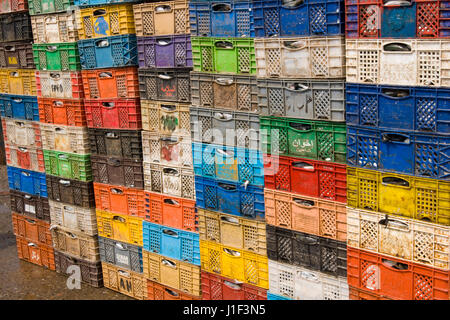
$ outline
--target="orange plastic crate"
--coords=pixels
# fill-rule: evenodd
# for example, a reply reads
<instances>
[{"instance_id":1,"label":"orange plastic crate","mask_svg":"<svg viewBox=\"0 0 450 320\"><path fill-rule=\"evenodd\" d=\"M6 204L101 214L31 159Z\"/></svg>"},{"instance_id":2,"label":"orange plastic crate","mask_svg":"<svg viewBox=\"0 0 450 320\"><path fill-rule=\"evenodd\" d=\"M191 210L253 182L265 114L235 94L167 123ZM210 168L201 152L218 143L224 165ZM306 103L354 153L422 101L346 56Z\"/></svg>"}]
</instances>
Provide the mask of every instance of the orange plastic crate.
<instances>
[{"instance_id":1,"label":"orange plastic crate","mask_svg":"<svg viewBox=\"0 0 450 320\"><path fill-rule=\"evenodd\" d=\"M140 108L140 98L132 98L130 99L111 99L89 100L85 100L85 105L87 122L87 126L90 128L126 129L138 129L142 128Z\"/></svg>"},{"instance_id":2,"label":"orange plastic crate","mask_svg":"<svg viewBox=\"0 0 450 320\"><path fill-rule=\"evenodd\" d=\"M358 289L354 287L350 286L349 287L349 299L352 300L392 300L385 297L380 296L369 291Z\"/></svg>"},{"instance_id":3,"label":"orange plastic crate","mask_svg":"<svg viewBox=\"0 0 450 320\"><path fill-rule=\"evenodd\" d=\"M54 251L53 247L47 245L37 244L24 238L17 236L16 239L18 255L18 258L37 265L46 267L51 270L55 270Z\"/></svg>"},{"instance_id":4,"label":"orange plastic crate","mask_svg":"<svg viewBox=\"0 0 450 320\"><path fill-rule=\"evenodd\" d=\"M120 186L116 186L94 182L94 189L96 208L100 210L108 211L113 213L126 214L126 215L142 217L144 216L144 192L143 190Z\"/></svg>"},{"instance_id":5,"label":"orange plastic crate","mask_svg":"<svg viewBox=\"0 0 450 320\"><path fill-rule=\"evenodd\" d=\"M15 213L12 213L12 217L13 231L15 235L23 238L34 243L43 245L52 246L52 239L50 229L50 224L42 220L37 219Z\"/></svg>"},{"instance_id":6,"label":"orange plastic crate","mask_svg":"<svg viewBox=\"0 0 450 320\"><path fill-rule=\"evenodd\" d=\"M40 122L47 123L82 127L87 125L84 106L84 100L80 99L64 99L42 98L38 98L39 114Z\"/></svg>"},{"instance_id":7,"label":"orange plastic crate","mask_svg":"<svg viewBox=\"0 0 450 320\"><path fill-rule=\"evenodd\" d=\"M191 295L185 293L179 290L176 290L153 281L147 280L147 300L200 300L202 298Z\"/></svg>"},{"instance_id":8,"label":"orange plastic crate","mask_svg":"<svg viewBox=\"0 0 450 320\"><path fill-rule=\"evenodd\" d=\"M139 85L137 67L127 67L123 68L117 68L93 70L83 70L82 75L85 98L88 99L123 98L134 98L139 97Z\"/></svg>"}]
</instances>

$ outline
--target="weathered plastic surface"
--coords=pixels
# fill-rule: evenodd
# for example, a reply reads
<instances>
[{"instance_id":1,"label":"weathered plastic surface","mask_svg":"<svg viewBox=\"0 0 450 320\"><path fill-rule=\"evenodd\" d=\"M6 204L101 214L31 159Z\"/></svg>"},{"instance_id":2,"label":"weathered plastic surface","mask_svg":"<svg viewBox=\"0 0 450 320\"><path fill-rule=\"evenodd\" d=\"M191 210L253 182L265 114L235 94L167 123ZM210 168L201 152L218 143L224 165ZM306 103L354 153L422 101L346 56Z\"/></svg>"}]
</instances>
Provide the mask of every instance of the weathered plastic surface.
<instances>
[{"instance_id":1,"label":"weathered plastic surface","mask_svg":"<svg viewBox=\"0 0 450 320\"><path fill-rule=\"evenodd\" d=\"M84 98L83 84L81 74L79 71L36 71L36 82L37 96L44 98L78 99Z\"/></svg>"},{"instance_id":2,"label":"weathered plastic surface","mask_svg":"<svg viewBox=\"0 0 450 320\"><path fill-rule=\"evenodd\" d=\"M39 111L37 99L35 96L14 95L6 94L0 94L0 113L2 117L34 121L39 121Z\"/></svg>"},{"instance_id":3,"label":"weathered plastic surface","mask_svg":"<svg viewBox=\"0 0 450 320\"><path fill-rule=\"evenodd\" d=\"M42 197L18 191L12 189L8 192L10 193L11 207L11 211L17 213L48 222L50 222L50 213L48 201L47 197Z\"/></svg>"},{"instance_id":4,"label":"weathered plastic surface","mask_svg":"<svg viewBox=\"0 0 450 320\"><path fill-rule=\"evenodd\" d=\"M233 37L237 38L246 37L255 37L253 10L253 1L247 0L232 0L220 1L215 3L204 1L189 1L189 16L192 36L213 37Z\"/></svg>"},{"instance_id":5,"label":"weathered plastic surface","mask_svg":"<svg viewBox=\"0 0 450 320\"><path fill-rule=\"evenodd\" d=\"M450 265L450 255L449 251L450 241L450 228L436 224L378 213L347 207L347 216L348 232L347 245L352 247L401 259L439 269L448 270Z\"/></svg>"},{"instance_id":6,"label":"weathered plastic surface","mask_svg":"<svg viewBox=\"0 0 450 320\"><path fill-rule=\"evenodd\" d=\"M119 98L115 99L85 99L85 105L87 125L90 128L119 129L128 129L137 130L142 128L140 108L140 102L139 98Z\"/></svg>"},{"instance_id":7,"label":"weathered plastic surface","mask_svg":"<svg viewBox=\"0 0 450 320\"><path fill-rule=\"evenodd\" d=\"M246 112L207 108L191 107L190 111L191 119L191 132L192 140L196 142L211 143L222 145L242 147L250 149L260 149L260 121L258 115Z\"/></svg>"},{"instance_id":8,"label":"weathered plastic surface","mask_svg":"<svg viewBox=\"0 0 450 320\"><path fill-rule=\"evenodd\" d=\"M141 247L117 241L102 237L98 237L101 260L102 261L139 273L143 273L142 249Z\"/></svg>"},{"instance_id":9,"label":"weathered plastic surface","mask_svg":"<svg viewBox=\"0 0 450 320\"><path fill-rule=\"evenodd\" d=\"M28 0L5 0L0 3L0 12L1 14L6 13L8 13L20 11L27 11L28 9Z\"/></svg>"},{"instance_id":10,"label":"weathered plastic surface","mask_svg":"<svg viewBox=\"0 0 450 320\"><path fill-rule=\"evenodd\" d=\"M406 130L427 133L441 133L445 134L450 132L450 90L446 88L434 88L402 86L374 85L352 84L346 83L346 105L347 125L358 125L378 128L383 129L394 129L398 131L402 131Z\"/></svg>"},{"instance_id":11,"label":"weathered plastic surface","mask_svg":"<svg viewBox=\"0 0 450 320\"><path fill-rule=\"evenodd\" d=\"M108 238L114 240L124 242L142 247L143 246L142 233L142 219L140 218L121 214L111 213L106 211L96 210L98 231L98 235L102 237Z\"/></svg>"},{"instance_id":12,"label":"weathered plastic surface","mask_svg":"<svg viewBox=\"0 0 450 320\"><path fill-rule=\"evenodd\" d=\"M349 300L349 291L346 277L334 277L326 274L301 267L269 260L269 290L270 292L292 300Z\"/></svg>"},{"instance_id":13,"label":"weathered plastic surface","mask_svg":"<svg viewBox=\"0 0 450 320\"><path fill-rule=\"evenodd\" d=\"M314 120L321 120L341 122L345 121L345 80L312 80L308 79L286 80L282 80L258 79L258 104L260 108L260 115L265 116L276 116Z\"/></svg>"},{"instance_id":14,"label":"weathered plastic surface","mask_svg":"<svg viewBox=\"0 0 450 320\"><path fill-rule=\"evenodd\" d=\"M236 38L214 37L191 37L192 46L193 62L194 71L210 73L227 73L238 74L255 75L257 71L257 64L255 58L255 43L253 38Z\"/></svg>"},{"instance_id":15,"label":"weathered plastic surface","mask_svg":"<svg viewBox=\"0 0 450 320\"><path fill-rule=\"evenodd\" d=\"M21 237L31 242L41 245L52 246L52 240L50 230L49 232L50 225L49 223L35 218L32 218L12 212L12 220L13 232L15 236Z\"/></svg>"},{"instance_id":16,"label":"weathered plastic surface","mask_svg":"<svg viewBox=\"0 0 450 320\"><path fill-rule=\"evenodd\" d=\"M9 145L40 148L42 145L43 140L41 136L41 131L39 122L16 119L3 118L1 119L2 125L4 142Z\"/></svg>"},{"instance_id":17,"label":"weathered plastic surface","mask_svg":"<svg viewBox=\"0 0 450 320\"><path fill-rule=\"evenodd\" d=\"M342 163L346 164L346 127L345 123L339 123L324 121L314 121L291 118L271 117L260 117L261 131L262 152L281 155L283 156L300 157L309 159Z\"/></svg>"},{"instance_id":18,"label":"weathered plastic surface","mask_svg":"<svg viewBox=\"0 0 450 320\"><path fill-rule=\"evenodd\" d=\"M349 286L349 299L352 300L393 300L389 298L384 296L382 296L374 293L369 290L362 290L352 286Z\"/></svg>"},{"instance_id":19,"label":"weathered plastic surface","mask_svg":"<svg viewBox=\"0 0 450 320\"><path fill-rule=\"evenodd\" d=\"M411 131L405 131L399 132L397 129L383 130L357 126L347 126L347 163L352 166L377 170L437 179L450 180L450 135L439 135L427 133L415 133Z\"/></svg>"},{"instance_id":20,"label":"weathered plastic surface","mask_svg":"<svg viewBox=\"0 0 450 320\"><path fill-rule=\"evenodd\" d=\"M145 162L170 166L178 166L186 168L192 168L193 161L192 156L192 145L190 137L185 135L184 137L163 136L158 134L152 134L146 131L142 131L143 156Z\"/></svg>"},{"instance_id":21,"label":"weathered plastic surface","mask_svg":"<svg viewBox=\"0 0 450 320\"><path fill-rule=\"evenodd\" d=\"M181 230L157 224L154 224L147 221L143 221L143 249L148 251L159 254L165 257L189 263L200 266L200 256L199 235L198 233Z\"/></svg>"},{"instance_id":22,"label":"weathered plastic surface","mask_svg":"<svg viewBox=\"0 0 450 320\"><path fill-rule=\"evenodd\" d=\"M17 249L18 258L37 265L42 266L50 270L55 270L54 255L54 250L52 246L43 245L39 245L33 242L27 240L21 237L16 237Z\"/></svg>"},{"instance_id":23,"label":"weathered plastic surface","mask_svg":"<svg viewBox=\"0 0 450 320\"><path fill-rule=\"evenodd\" d=\"M244 186L240 183L202 177L196 176L195 180L196 198L196 205L199 208L231 214L235 216L241 216L245 218L264 219L264 196L262 187L250 185Z\"/></svg>"},{"instance_id":24,"label":"weathered plastic surface","mask_svg":"<svg viewBox=\"0 0 450 320\"><path fill-rule=\"evenodd\" d=\"M325 36L340 35L344 33L344 25L345 21L344 12L344 1L340 0L308 0L304 1L274 0L253 0L253 6L256 37L267 37L314 36Z\"/></svg>"},{"instance_id":25,"label":"weathered plastic surface","mask_svg":"<svg viewBox=\"0 0 450 320\"><path fill-rule=\"evenodd\" d=\"M45 169L47 173L53 175L58 176L62 178L73 179L87 182L92 180L92 172L90 154L84 155L79 154L62 152L50 150L43 150L45 163Z\"/></svg>"},{"instance_id":26,"label":"weathered plastic surface","mask_svg":"<svg viewBox=\"0 0 450 320\"><path fill-rule=\"evenodd\" d=\"M343 36L335 36L333 37L314 37L276 38L272 39L268 38L255 38L255 45L257 76L265 78L303 78L318 79L345 78L345 67L346 63L345 56L345 41Z\"/></svg>"},{"instance_id":27,"label":"weathered plastic surface","mask_svg":"<svg viewBox=\"0 0 450 320\"><path fill-rule=\"evenodd\" d=\"M53 43L51 44L33 44L33 51L34 61L37 70L64 71L76 71L81 69L80 61L78 48L77 43Z\"/></svg>"},{"instance_id":28,"label":"weathered plastic surface","mask_svg":"<svg viewBox=\"0 0 450 320\"><path fill-rule=\"evenodd\" d=\"M103 287L103 277L101 265L101 261L95 262L89 262L81 259L77 259L73 257L67 255L61 252L55 251L55 260L56 272L69 276L72 275L69 268L71 266L75 266L79 267L81 279L80 280L85 283L97 288Z\"/></svg>"},{"instance_id":29,"label":"weathered plastic surface","mask_svg":"<svg viewBox=\"0 0 450 320\"><path fill-rule=\"evenodd\" d=\"M45 172L44 161L44 156L43 152L41 148L31 147L27 147L17 146L5 144L6 159L7 165L30 170L37 172Z\"/></svg>"},{"instance_id":30,"label":"weathered plastic surface","mask_svg":"<svg viewBox=\"0 0 450 320\"><path fill-rule=\"evenodd\" d=\"M347 82L355 83L374 84L409 86L446 87L450 86L450 40L429 40L413 39L409 40L405 39L400 40L376 39L346 39L346 76Z\"/></svg>"},{"instance_id":31,"label":"weathered plastic surface","mask_svg":"<svg viewBox=\"0 0 450 320\"><path fill-rule=\"evenodd\" d=\"M41 15L31 16L31 24L32 26L34 43L38 44L45 43L60 43L75 42L79 40L78 33L77 22L74 10L69 10L69 9L63 12Z\"/></svg>"},{"instance_id":32,"label":"weathered plastic surface","mask_svg":"<svg viewBox=\"0 0 450 320\"><path fill-rule=\"evenodd\" d=\"M59 226L64 227L69 229L87 234L92 236L97 235L97 230L96 215L95 208L87 208L71 205L65 203L49 200L51 222L52 226Z\"/></svg>"},{"instance_id":33,"label":"weathered plastic surface","mask_svg":"<svg viewBox=\"0 0 450 320\"><path fill-rule=\"evenodd\" d=\"M100 128L89 128L88 130L90 146L90 152L95 155L135 159L142 159L142 154L141 131L131 130L104 129Z\"/></svg>"},{"instance_id":34,"label":"weathered plastic surface","mask_svg":"<svg viewBox=\"0 0 450 320\"><path fill-rule=\"evenodd\" d=\"M139 65L140 68L184 68L193 66L192 60L191 35L168 35L164 36L139 37L137 41Z\"/></svg>"},{"instance_id":35,"label":"weathered plastic surface","mask_svg":"<svg viewBox=\"0 0 450 320\"><path fill-rule=\"evenodd\" d=\"M189 110L190 104L186 103L173 103L161 101L141 100L141 106L142 126L143 130L152 133L162 135L179 136L183 138L190 137L190 112Z\"/></svg>"},{"instance_id":36,"label":"weathered plastic surface","mask_svg":"<svg viewBox=\"0 0 450 320\"><path fill-rule=\"evenodd\" d=\"M28 1L29 9L29 14L32 15L44 14L55 13L65 11L71 6L73 5L73 0L64 0L60 1L54 0L35 0L31 1Z\"/></svg>"},{"instance_id":37,"label":"weathered plastic surface","mask_svg":"<svg viewBox=\"0 0 450 320\"><path fill-rule=\"evenodd\" d=\"M450 2L445 0L436 0L402 1L398 3L378 0L368 2L360 0L346 0L346 34L348 38L446 38L450 37L450 26L448 22Z\"/></svg>"},{"instance_id":38,"label":"weathered plastic surface","mask_svg":"<svg viewBox=\"0 0 450 320\"><path fill-rule=\"evenodd\" d=\"M216 178L224 180L245 183L260 186L264 186L264 173L262 153L257 150L253 150L237 147L230 147L211 144L193 142L192 144L193 162L194 172L196 175L215 179Z\"/></svg>"},{"instance_id":39,"label":"weathered plastic surface","mask_svg":"<svg viewBox=\"0 0 450 320\"><path fill-rule=\"evenodd\" d=\"M85 154L90 153L88 132L87 128L83 127L69 126L59 125L40 123L42 139L42 145L43 149L66 152L70 153Z\"/></svg>"},{"instance_id":40,"label":"weathered plastic surface","mask_svg":"<svg viewBox=\"0 0 450 320\"><path fill-rule=\"evenodd\" d=\"M154 69L145 69L139 68L138 72L139 76L139 90L141 99L152 100L168 101L172 102L189 103L191 99L190 92L190 68L182 69L167 69L162 70Z\"/></svg>"},{"instance_id":41,"label":"weathered plastic surface","mask_svg":"<svg viewBox=\"0 0 450 320\"><path fill-rule=\"evenodd\" d=\"M92 39L82 40L78 41L78 46L80 57L81 68L84 69L111 68L130 66L134 66L138 65L138 61L137 40L134 34L122 35Z\"/></svg>"},{"instance_id":42,"label":"weathered plastic surface","mask_svg":"<svg viewBox=\"0 0 450 320\"><path fill-rule=\"evenodd\" d=\"M97 209L114 213L124 214L137 217L137 216L142 217L144 214L144 191L139 189L129 188L125 187L113 186L106 184L102 184L95 182L94 187L95 201Z\"/></svg>"},{"instance_id":43,"label":"weathered plastic surface","mask_svg":"<svg viewBox=\"0 0 450 320\"><path fill-rule=\"evenodd\" d=\"M101 156L91 155L91 163L94 182L97 182L106 184L123 186L140 189L144 189L144 180L142 163L140 160L132 159L113 158L105 156Z\"/></svg>"},{"instance_id":44,"label":"weathered plastic surface","mask_svg":"<svg viewBox=\"0 0 450 320\"><path fill-rule=\"evenodd\" d=\"M110 289L131 297L135 299L142 300L146 299L147 293L147 281L144 276L138 273L125 269L116 266L102 261L103 278L104 286Z\"/></svg>"},{"instance_id":45,"label":"weathered plastic surface","mask_svg":"<svg viewBox=\"0 0 450 320\"><path fill-rule=\"evenodd\" d=\"M13 12L15 13L3 14L0 17L0 42L23 41L33 41L32 27L30 19L30 16L28 12Z\"/></svg>"},{"instance_id":46,"label":"weathered plastic surface","mask_svg":"<svg viewBox=\"0 0 450 320\"><path fill-rule=\"evenodd\" d=\"M86 125L85 104L83 99L70 99L48 98L38 98L39 116L40 122L45 123L60 125L64 125L81 127L85 127Z\"/></svg>"},{"instance_id":47,"label":"weathered plastic surface","mask_svg":"<svg viewBox=\"0 0 450 320\"><path fill-rule=\"evenodd\" d=\"M259 113L258 96L258 91L255 77L251 76L237 75L213 74L200 73L196 72L191 72L191 96L193 106L210 108L214 108Z\"/></svg>"},{"instance_id":48,"label":"weathered plastic surface","mask_svg":"<svg viewBox=\"0 0 450 320\"><path fill-rule=\"evenodd\" d=\"M27 42L22 41L18 42L12 42L4 43L0 44L0 68L12 68L31 69L35 69L35 64L33 59L32 42Z\"/></svg>"},{"instance_id":49,"label":"weathered plastic surface","mask_svg":"<svg viewBox=\"0 0 450 320\"><path fill-rule=\"evenodd\" d=\"M54 176L47 174L46 179L48 194L48 198L52 200L60 202L65 204L77 206L87 208L95 208L95 204L93 184L92 182L88 182L80 181L72 179L66 179Z\"/></svg>"},{"instance_id":50,"label":"weathered plastic surface","mask_svg":"<svg viewBox=\"0 0 450 320\"><path fill-rule=\"evenodd\" d=\"M338 241L308 234L300 232L277 227L270 225L266 225L267 237L267 255L269 259L297 266L300 266L334 276L346 277L347 273L347 258L346 251L347 247L345 242Z\"/></svg>"},{"instance_id":51,"label":"weathered plastic surface","mask_svg":"<svg viewBox=\"0 0 450 320\"><path fill-rule=\"evenodd\" d=\"M190 34L189 13L189 1L185 0L177 0L173 1L166 1L162 2L137 4L133 6L134 19L136 30L136 34L138 37L147 36L172 35L177 34Z\"/></svg>"},{"instance_id":52,"label":"weathered plastic surface","mask_svg":"<svg viewBox=\"0 0 450 320\"><path fill-rule=\"evenodd\" d=\"M88 235L86 233L60 226L52 226L51 229L53 244L54 249L72 257L77 258L91 262L96 262L100 261L99 249L98 246L97 235L94 236Z\"/></svg>"},{"instance_id":53,"label":"weathered plastic surface","mask_svg":"<svg viewBox=\"0 0 450 320\"><path fill-rule=\"evenodd\" d=\"M44 197L47 198L47 190L45 173L36 172L24 169L13 167L7 166L7 172L9 184L9 189L15 190L33 195Z\"/></svg>"},{"instance_id":54,"label":"weathered plastic surface","mask_svg":"<svg viewBox=\"0 0 450 320\"><path fill-rule=\"evenodd\" d=\"M429 221L443 225L450 226L450 182L441 180L422 178L416 177L356 168L347 166L347 204L351 207L373 211L420 220Z\"/></svg>"},{"instance_id":55,"label":"weathered plastic surface","mask_svg":"<svg viewBox=\"0 0 450 320\"><path fill-rule=\"evenodd\" d=\"M201 297L191 295L179 290L176 290L167 286L165 286L153 281L147 280L147 300L201 300Z\"/></svg>"},{"instance_id":56,"label":"weathered plastic surface","mask_svg":"<svg viewBox=\"0 0 450 320\"><path fill-rule=\"evenodd\" d=\"M266 228L265 221L234 217L227 214L202 209L198 209L199 221L199 227L200 239L220 243L227 246L252 252L263 255L267 255L266 234Z\"/></svg>"},{"instance_id":57,"label":"weathered plastic surface","mask_svg":"<svg viewBox=\"0 0 450 320\"><path fill-rule=\"evenodd\" d=\"M33 97L35 100L36 93L36 89L35 70L27 69L0 69L0 89L2 93L16 96L18 95L35 96Z\"/></svg>"},{"instance_id":58,"label":"weathered plastic surface","mask_svg":"<svg viewBox=\"0 0 450 320\"><path fill-rule=\"evenodd\" d=\"M326 238L345 242L347 239L347 224L345 204L334 201L330 201L301 195L267 189L264 190L266 215L266 222L271 225L286 229L288 229Z\"/></svg>"},{"instance_id":59,"label":"weathered plastic surface","mask_svg":"<svg viewBox=\"0 0 450 320\"><path fill-rule=\"evenodd\" d=\"M141 167L143 164L145 190L190 199L195 199L195 194L194 173L193 169L176 166L169 166L142 162Z\"/></svg>"}]
</instances>

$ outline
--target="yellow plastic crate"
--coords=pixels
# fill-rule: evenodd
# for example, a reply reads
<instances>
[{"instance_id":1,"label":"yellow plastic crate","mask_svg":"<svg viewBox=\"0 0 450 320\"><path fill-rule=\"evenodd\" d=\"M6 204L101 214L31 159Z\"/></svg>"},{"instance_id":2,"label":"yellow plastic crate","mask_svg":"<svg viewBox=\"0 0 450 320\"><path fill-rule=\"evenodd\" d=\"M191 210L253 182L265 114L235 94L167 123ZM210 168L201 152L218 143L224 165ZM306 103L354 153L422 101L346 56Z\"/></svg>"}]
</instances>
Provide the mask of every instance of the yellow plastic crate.
<instances>
[{"instance_id":1,"label":"yellow plastic crate","mask_svg":"<svg viewBox=\"0 0 450 320\"><path fill-rule=\"evenodd\" d=\"M85 8L77 11L77 19L79 28L78 32L80 40L119 35L134 34L135 32L134 18L133 13L132 4L118 4L114 5L101 6L90 8Z\"/></svg>"},{"instance_id":2,"label":"yellow plastic crate","mask_svg":"<svg viewBox=\"0 0 450 320\"><path fill-rule=\"evenodd\" d=\"M142 219L137 217L113 213L101 210L96 210L98 232L99 236L140 246L143 247L143 234Z\"/></svg>"},{"instance_id":3,"label":"yellow plastic crate","mask_svg":"<svg viewBox=\"0 0 450 320\"><path fill-rule=\"evenodd\" d=\"M108 263L102 262L103 278L104 286L110 289L121 293L136 299L145 300L147 297L147 281L145 277L141 274L131 271L127 269L123 269L117 266Z\"/></svg>"},{"instance_id":4,"label":"yellow plastic crate","mask_svg":"<svg viewBox=\"0 0 450 320\"><path fill-rule=\"evenodd\" d=\"M239 281L266 289L268 289L268 259L267 257L243 250L238 250L213 242L200 240L200 244L201 266L203 271L218 274Z\"/></svg>"},{"instance_id":5,"label":"yellow plastic crate","mask_svg":"<svg viewBox=\"0 0 450 320\"><path fill-rule=\"evenodd\" d=\"M35 70L23 69L0 69L0 93L10 94L25 95L36 96Z\"/></svg>"},{"instance_id":6,"label":"yellow plastic crate","mask_svg":"<svg viewBox=\"0 0 450 320\"><path fill-rule=\"evenodd\" d=\"M402 216L419 220L425 220L444 225L450 225L450 181L437 180L397 174L347 167L347 202L348 206L372 211Z\"/></svg>"},{"instance_id":7,"label":"yellow plastic crate","mask_svg":"<svg viewBox=\"0 0 450 320\"><path fill-rule=\"evenodd\" d=\"M265 221L259 221L252 219L245 219L241 217L202 209L198 209L200 240L204 240L216 242L233 248L250 251L265 256L267 255L266 232Z\"/></svg>"},{"instance_id":8,"label":"yellow plastic crate","mask_svg":"<svg viewBox=\"0 0 450 320\"><path fill-rule=\"evenodd\" d=\"M148 279L181 291L197 296L201 296L201 268L198 266L177 260L167 258L163 256L143 250L143 274Z\"/></svg>"}]
</instances>

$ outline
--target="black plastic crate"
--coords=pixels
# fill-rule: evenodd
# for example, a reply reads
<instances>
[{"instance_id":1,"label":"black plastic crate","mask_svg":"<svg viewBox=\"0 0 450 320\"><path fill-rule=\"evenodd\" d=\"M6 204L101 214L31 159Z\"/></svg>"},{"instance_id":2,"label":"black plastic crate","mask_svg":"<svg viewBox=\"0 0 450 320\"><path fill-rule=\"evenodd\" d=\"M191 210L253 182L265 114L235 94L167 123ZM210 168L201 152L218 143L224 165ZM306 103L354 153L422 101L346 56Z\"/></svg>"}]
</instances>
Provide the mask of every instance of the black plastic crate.
<instances>
[{"instance_id":1,"label":"black plastic crate","mask_svg":"<svg viewBox=\"0 0 450 320\"><path fill-rule=\"evenodd\" d=\"M17 13L12 13L0 15L0 42L25 41L33 41L32 28L31 23L30 16L28 12L15 12Z\"/></svg>"},{"instance_id":2,"label":"black plastic crate","mask_svg":"<svg viewBox=\"0 0 450 320\"><path fill-rule=\"evenodd\" d=\"M11 211L17 213L25 215L45 221L50 222L50 211L49 207L48 198L30 194L14 190L10 190Z\"/></svg>"},{"instance_id":3,"label":"black plastic crate","mask_svg":"<svg viewBox=\"0 0 450 320\"><path fill-rule=\"evenodd\" d=\"M80 181L81 180L66 179L55 176L50 175L46 175L46 179L48 198L52 200L86 208L91 208L95 207L94 190L92 181L88 182Z\"/></svg>"},{"instance_id":4,"label":"black plastic crate","mask_svg":"<svg viewBox=\"0 0 450 320\"><path fill-rule=\"evenodd\" d=\"M97 155L135 159L142 159L142 149L141 132L136 130L126 130L95 128L89 128L88 131L90 143L90 149L92 154Z\"/></svg>"},{"instance_id":5,"label":"black plastic crate","mask_svg":"<svg viewBox=\"0 0 450 320\"><path fill-rule=\"evenodd\" d=\"M103 279L102 266L100 261L96 262L91 262L69 256L61 252L55 250L54 253L56 272L61 274L72 275L73 270L67 268L74 266L80 267L81 281L90 285L94 287L103 287Z\"/></svg>"},{"instance_id":6,"label":"black plastic crate","mask_svg":"<svg viewBox=\"0 0 450 320\"><path fill-rule=\"evenodd\" d=\"M139 84L140 98L148 100L156 100L178 102L191 102L190 91L190 74L191 68L167 69L162 70L160 69L145 69L139 68L138 72L139 80Z\"/></svg>"},{"instance_id":7,"label":"black plastic crate","mask_svg":"<svg viewBox=\"0 0 450 320\"><path fill-rule=\"evenodd\" d=\"M94 182L97 182L106 184L117 185L140 189L144 188L143 166L141 160L137 159L113 158L106 156L91 155L91 164Z\"/></svg>"},{"instance_id":8,"label":"black plastic crate","mask_svg":"<svg viewBox=\"0 0 450 320\"><path fill-rule=\"evenodd\" d=\"M35 69L35 65L33 57L32 44L31 42L24 41L15 42L0 43L0 67L3 68L33 69Z\"/></svg>"}]
</instances>

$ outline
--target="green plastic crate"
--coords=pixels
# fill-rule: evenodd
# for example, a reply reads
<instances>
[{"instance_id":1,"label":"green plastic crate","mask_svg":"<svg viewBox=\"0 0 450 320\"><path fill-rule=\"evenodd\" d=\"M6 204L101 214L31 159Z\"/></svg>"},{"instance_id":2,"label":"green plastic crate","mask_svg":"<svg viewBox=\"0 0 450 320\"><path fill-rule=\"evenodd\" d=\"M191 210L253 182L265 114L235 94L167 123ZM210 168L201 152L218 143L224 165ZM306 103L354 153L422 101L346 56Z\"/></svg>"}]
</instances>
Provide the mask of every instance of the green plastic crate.
<instances>
[{"instance_id":1,"label":"green plastic crate","mask_svg":"<svg viewBox=\"0 0 450 320\"><path fill-rule=\"evenodd\" d=\"M251 75L256 74L256 62L254 40L250 38L229 38L191 37L193 57L194 71L213 73L227 73Z\"/></svg>"},{"instance_id":2,"label":"green plastic crate","mask_svg":"<svg viewBox=\"0 0 450 320\"><path fill-rule=\"evenodd\" d=\"M58 176L63 178L72 179L83 181L92 181L92 174L90 154L86 154L82 155L78 154L55 151L49 150L43 150L44 156L45 167L46 173L51 175Z\"/></svg>"},{"instance_id":3,"label":"green plastic crate","mask_svg":"<svg viewBox=\"0 0 450 320\"><path fill-rule=\"evenodd\" d=\"M271 153L286 156L301 157L310 159L328 161L342 163L346 163L346 127L345 123L336 123L325 121L315 121L303 120L292 118L268 117L260 117L260 121L262 148L263 153ZM278 137L276 136L277 132L273 130L278 130Z\"/></svg>"},{"instance_id":4,"label":"green plastic crate","mask_svg":"<svg viewBox=\"0 0 450 320\"><path fill-rule=\"evenodd\" d=\"M66 71L72 71L81 70L77 42L72 43L41 44L33 44L33 52L34 60L37 70Z\"/></svg>"},{"instance_id":5,"label":"green plastic crate","mask_svg":"<svg viewBox=\"0 0 450 320\"><path fill-rule=\"evenodd\" d=\"M66 11L67 7L68 8L74 4L74 0L28 0L29 15L32 15L52 13Z\"/></svg>"}]
</instances>

